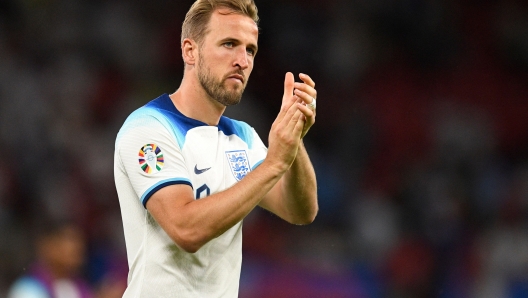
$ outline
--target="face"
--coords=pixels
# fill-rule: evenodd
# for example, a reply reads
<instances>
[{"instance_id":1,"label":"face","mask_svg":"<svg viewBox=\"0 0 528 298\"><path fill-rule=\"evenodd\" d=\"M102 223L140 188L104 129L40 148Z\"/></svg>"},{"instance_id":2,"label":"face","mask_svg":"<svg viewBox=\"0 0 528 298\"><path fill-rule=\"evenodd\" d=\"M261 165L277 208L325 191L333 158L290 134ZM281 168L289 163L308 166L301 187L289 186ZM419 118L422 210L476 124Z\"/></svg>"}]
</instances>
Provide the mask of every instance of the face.
<instances>
[{"instance_id":1,"label":"face","mask_svg":"<svg viewBox=\"0 0 528 298\"><path fill-rule=\"evenodd\" d=\"M257 50L258 28L254 21L249 17L237 14L227 14L228 10L217 10L212 15L208 27L208 32L198 50L197 73L199 82L210 98L225 106L233 105L239 103L253 67L254 59Z\"/></svg>"},{"instance_id":2,"label":"face","mask_svg":"<svg viewBox=\"0 0 528 298\"><path fill-rule=\"evenodd\" d=\"M74 227L65 227L59 232L53 236L49 236L41 243L41 252L47 263L52 267L56 274L65 275L73 274L75 272L82 266L84 260L85 246L85 241L81 231Z\"/></svg>"}]
</instances>

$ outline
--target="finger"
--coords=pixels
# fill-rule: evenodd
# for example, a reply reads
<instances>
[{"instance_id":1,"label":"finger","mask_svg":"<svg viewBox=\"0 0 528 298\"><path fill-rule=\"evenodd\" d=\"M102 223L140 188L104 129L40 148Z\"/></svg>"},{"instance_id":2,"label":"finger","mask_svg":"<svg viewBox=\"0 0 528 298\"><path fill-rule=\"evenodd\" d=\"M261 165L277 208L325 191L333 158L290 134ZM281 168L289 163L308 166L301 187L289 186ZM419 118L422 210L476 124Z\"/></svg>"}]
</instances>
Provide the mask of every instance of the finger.
<instances>
[{"instance_id":1,"label":"finger","mask_svg":"<svg viewBox=\"0 0 528 298\"><path fill-rule=\"evenodd\" d=\"M282 118L279 121L283 127L287 127L291 124L291 120L296 121L295 119L300 115L301 117L304 113L303 112L299 110L299 105L305 106L304 105L301 99L296 99L293 104L286 109L284 114ZM293 97L297 98L297 95Z\"/></svg>"},{"instance_id":2,"label":"finger","mask_svg":"<svg viewBox=\"0 0 528 298\"><path fill-rule=\"evenodd\" d=\"M299 110L303 113L304 117L304 125L302 129L301 138L305 138L304 137L315 122L316 115L316 111L308 107L303 104L298 104L298 106Z\"/></svg>"},{"instance_id":3,"label":"finger","mask_svg":"<svg viewBox=\"0 0 528 298\"><path fill-rule=\"evenodd\" d=\"M284 92L283 96L280 110L277 119L281 122L283 117L284 117L288 109L293 103L293 92L294 78L292 73L291 72L287 72L285 76L284 85Z\"/></svg>"},{"instance_id":4,"label":"finger","mask_svg":"<svg viewBox=\"0 0 528 298\"><path fill-rule=\"evenodd\" d=\"M291 131L293 136L297 138L301 137L303 130L304 125L305 127L305 116L304 118L303 113L298 107L295 111L295 112L289 121L287 128L287 131ZM298 105L293 105L296 106Z\"/></svg>"},{"instance_id":5,"label":"finger","mask_svg":"<svg viewBox=\"0 0 528 298\"><path fill-rule=\"evenodd\" d=\"M305 128L308 128L312 126L315 122L316 115L316 111L308 107L303 104L299 104L297 105L299 110L303 115L305 122Z\"/></svg>"},{"instance_id":6,"label":"finger","mask_svg":"<svg viewBox=\"0 0 528 298\"><path fill-rule=\"evenodd\" d=\"M294 85L295 89L294 90L295 93L295 90L300 90L304 92L310 96L310 97L317 98L317 92L315 89L308 85L304 83L302 83L296 82Z\"/></svg>"},{"instance_id":7,"label":"finger","mask_svg":"<svg viewBox=\"0 0 528 298\"><path fill-rule=\"evenodd\" d=\"M294 92L295 95L302 100L305 104L309 104L312 103L315 97L299 89L295 89Z\"/></svg>"},{"instance_id":8,"label":"finger","mask_svg":"<svg viewBox=\"0 0 528 298\"><path fill-rule=\"evenodd\" d=\"M290 101L291 101L291 105L284 105L281 110L280 115L278 118L278 122L282 124L283 128L284 127L288 126L291 120L292 119L296 117L296 114L303 114L302 112L298 111L299 109L297 105L298 104L304 105L303 100L303 99L296 95L292 94Z\"/></svg>"},{"instance_id":9,"label":"finger","mask_svg":"<svg viewBox=\"0 0 528 298\"><path fill-rule=\"evenodd\" d=\"M277 127L286 127L294 116L295 113L298 109L296 105L293 103L300 103L303 101L298 96L294 95L292 95L293 101L292 105L289 106L285 105L282 106L280 111L276 119L276 123Z\"/></svg>"},{"instance_id":10,"label":"finger","mask_svg":"<svg viewBox=\"0 0 528 298\"><path fill-rule=\"evenodd\" d=\"M296 82L294 85L295 89L299 89L308 94L313 98L317 98L317 91L315 88L315 83L311 78L311 77L303 73L300 73L299 76L303 82Z\"/></svg>"},{"instance_id":11,"label":"finger","mask_svg":"<svg viewBox=\"0 0 528 298\"><path fill-rule=\"evenodd\" d=\"M316 113L315 110L309 107L304 104L299 103L297 106L297 107L302 113L306 118L314 118Z\"/></svg>"},{"instance_id":12,"label":"finger","mask_svg":"<svg viewBox=\"0 0 528 298\"><path fill-rule=\"evenodd\" d=\"M284 91L282 104L283 106L285 105L289 106L292 104L292 100L294 87L294 83L295 83L293 74L291 72L287 72L285 76L284 87Z\"/></svg>"},{"instance_id":13,"label":"finger","mask_svg":"<svg viewBox=\"0 0 528 298\"><path fill-rule=\"evenodd\" d=\"M300 73L299 76L302 81L313 88L315 88L315 83L312 79L311 77L306 74L302 73Z\"/></svg>"}]
</instances>

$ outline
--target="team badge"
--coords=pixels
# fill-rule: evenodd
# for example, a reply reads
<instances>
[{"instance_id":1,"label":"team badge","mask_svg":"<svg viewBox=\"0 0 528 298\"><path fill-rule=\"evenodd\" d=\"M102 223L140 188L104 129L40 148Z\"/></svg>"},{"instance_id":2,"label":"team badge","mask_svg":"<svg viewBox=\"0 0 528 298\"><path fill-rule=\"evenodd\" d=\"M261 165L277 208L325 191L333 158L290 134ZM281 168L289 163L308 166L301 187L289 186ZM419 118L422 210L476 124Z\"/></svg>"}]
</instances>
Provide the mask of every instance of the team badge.
<instances>
[{"instance_id":1,"label":"team badge","mask_svg":"<svg viewBox=\"0 0 528 298\"><path fill-rule=\"evenodd\" d=\"M238 150L232 151L225 152L232 172L235 178L239 181L247 175L250 171L249 163L247 155L244 150Z\"/></svg>"},{"instance_id":2,"label":"team badge","mask_svg":"<svg viewBox=\"0 0 528 298\"><path fill-rule=\"evenodd\" d=\"M147 144L140 149L139 154L139 164L141 168L145 173L149 174L153 174L159 172L163 168L164 164L164 159L163 154L161 150L157 145L153 144Z\"/></svg>"}]
</instances>

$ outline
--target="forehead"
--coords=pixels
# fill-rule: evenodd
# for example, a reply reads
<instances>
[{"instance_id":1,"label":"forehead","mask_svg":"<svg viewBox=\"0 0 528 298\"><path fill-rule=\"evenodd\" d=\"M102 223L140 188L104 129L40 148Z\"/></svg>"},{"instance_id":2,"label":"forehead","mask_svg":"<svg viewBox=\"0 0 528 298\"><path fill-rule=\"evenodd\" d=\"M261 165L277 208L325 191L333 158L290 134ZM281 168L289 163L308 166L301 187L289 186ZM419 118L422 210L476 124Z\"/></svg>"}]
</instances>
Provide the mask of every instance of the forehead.
<instances>
[{"instance_id":1,"label":"forehead","mask_svg":"<svg viewBox=\"0 0 528 298\"><path fill-rule=\"evenodd\" d=\"M216 39L233 38L244 41L256 43L258 39L258 27L254 21L250 17L236 13L232 13L229 9L217 9L212 14L208 26L208 35Z\"/></svg>"}]
</instances>

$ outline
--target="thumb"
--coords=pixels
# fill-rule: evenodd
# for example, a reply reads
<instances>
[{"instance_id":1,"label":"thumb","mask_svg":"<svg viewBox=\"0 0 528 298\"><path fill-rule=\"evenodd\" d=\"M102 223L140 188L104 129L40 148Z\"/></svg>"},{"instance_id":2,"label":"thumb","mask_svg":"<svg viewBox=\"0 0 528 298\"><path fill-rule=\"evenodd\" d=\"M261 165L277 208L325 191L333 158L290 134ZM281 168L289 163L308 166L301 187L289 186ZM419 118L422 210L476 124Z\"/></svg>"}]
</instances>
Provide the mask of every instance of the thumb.
<instances>
[{"instance_id":1,"label":"thumb","mask_svg":"<svg viewBox=\"0 0 528 298\"><path fill-rule=\"evenodd\" d=\"M284 104L287 100L292 98L293 94L294 86L294 77L292 73L291 72L287 72L285 76L284 86L283 103Z\"/></svg>"}]
</instances>

